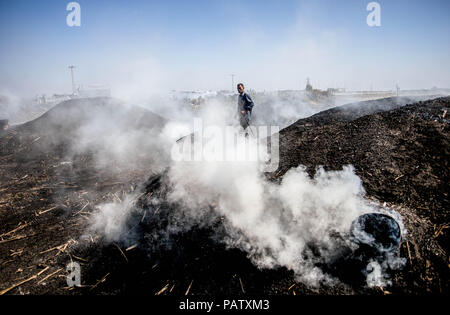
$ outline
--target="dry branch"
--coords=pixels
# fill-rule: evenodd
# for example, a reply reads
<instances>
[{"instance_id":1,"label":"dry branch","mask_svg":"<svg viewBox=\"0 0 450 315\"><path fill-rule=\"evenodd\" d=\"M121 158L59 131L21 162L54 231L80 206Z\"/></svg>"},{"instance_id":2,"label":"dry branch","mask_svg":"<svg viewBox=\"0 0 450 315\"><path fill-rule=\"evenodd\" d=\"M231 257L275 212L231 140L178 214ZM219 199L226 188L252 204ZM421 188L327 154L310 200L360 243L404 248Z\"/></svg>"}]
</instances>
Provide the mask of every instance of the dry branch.
<instances>
[{"instance_id":1,"label":"dry branch","mask_svg":"<svg viewBox=\"0 0 450 315\"><path fill-rule=\"evenodd\" d=\"M188 295L194 280L192 280L190 284L185 293L185 295Z\"/></svg>"},{"instance_id":2,"label":"dry branch","mask_svg":"<svg viewBox=\"0 0 450 315\"><path fill-rule=\"evenodd\" d=\"M155 294L155 295L159 295L163 293L165 291L166 291L169 285L169 283L167 283L161 290L156 293Z\"/></svg>"},{"instance_id":3,"label":"dry branch","mask_svg":"<svg viewBox=\"0 0 450 315\"><path fill-rule=\"evenodd\" d=\"M246 293L241 279L239 276L239 280L241 287L241 289L244 294Z\"/></svg>"},{"instance_id":4,"label":"dry branch","mask_svg":"<svg viewBox=\"0 0 450 315\"><path fill-rule=\"evenodd\" d=\"M52 273L48 275L39 281L37 284L39 284L48 279L62 270L64 269L61 268Z\"/></svg>"},{"instance_id":5,"label":"dry branch","mask_svg":"<svg viewBox=\"0 0 450 315\"><path fill-rule=\"evenodd\" d=\"M119 250L122 255L128 264L128 260L125 254L122 250L118 245L114 243L114 244Z\"/></svg>"},{"instance_id":6,"label":"dry branch","mask_svg":"<svg viewBox=\"0 0 450 315\"><path fill-rule=\"evenodd\" d=\"M106 280L107 276L111 273L108 272L103 278L98 281L95 285L90 288L90 290L92 290L97 287L100 283L102 283Z\"/></svg>"},{"instance_id":7,"label":"dry branch","mask_svg":"<svg viewBox=\"0 0 450 315\"><path fill-rule=\"evenodd\" d=\"M13 289L19 286L36 278L48 269L50 268L48 266L36 274L31 277L21 281L1 291L0 290L0 295L3 295Z\"/></svg>"},{"instance_id":8,"label":"dry branch","mask_svg":"<svg viewBox=\"0 0 450 315\"><path fill-rule=\"evenodd\" d=\"M10 234L12 234L24 228L30 224L31 223L26 223L22 225L21 225L15 229L8 232L4 233L0 235L0 238L7 236Z\"/></svg>"},{"instance_id":9,"label":"dry branch","mask_svg":"<svg viewBox=\"0 0 450 315\"><path fill-rule=\"evenodd\" d=\"M40 211L35 214L35 216L39 216L45 213L55 209L58 207L56 206L53 207L46 210Z\"/></svg>"}]
</instances>

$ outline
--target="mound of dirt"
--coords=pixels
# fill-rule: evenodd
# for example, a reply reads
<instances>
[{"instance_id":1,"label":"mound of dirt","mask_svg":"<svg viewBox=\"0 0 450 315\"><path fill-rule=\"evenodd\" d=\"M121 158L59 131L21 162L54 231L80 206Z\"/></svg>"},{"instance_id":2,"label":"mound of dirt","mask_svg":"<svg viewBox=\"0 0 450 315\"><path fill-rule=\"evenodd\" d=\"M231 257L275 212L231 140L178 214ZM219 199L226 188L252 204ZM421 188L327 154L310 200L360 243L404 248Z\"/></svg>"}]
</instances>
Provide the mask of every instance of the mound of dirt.
<instances>
[{"instance_id":1,"label":"mound of dirt","mask_svg":"<svg viewBox=\"0 0 450 315\"><path fill-rule=\"evenodd\" d=\"M449 216L448 184L449 180L448 160L449 152L449 119L442 116L449 103L449 97L432 100L418 103L369 115L362 115L366 109L359 108L354 105L335 108L298 121L280 132L280 165L278 173L282 174L291 168L301 164L307 166L312 175L317 165L323 165L328 170L336 170L347 164L354 165L357 173L362 179L367 192L380 200L407 205L430 217L437 224L448 222ZM383 106L378 102L381 106L374 108L376 112L394 107L390 105Z\"/></svg>"},{"instance_id":2,"label":"mound of dirt","mask_svg":"<svg viewBox=\"0 0 450 315\"><path fill-rule=\"evenodd\" d=\"M131 169L118 169L112 156L108 167L99 167L97 160L97 152L86 147L75 151L75 143L80 141L80 137L96 139L99 134L120 133L139 134L143 137L151 137L159 133L165 123L165 119L142 108L126 106L117 100L109 98L91 98L66 101L56 106L40 117L24 124L14 126L0 134L0 262L2 270L0 274L0 288L4 289L18 280L22 280L31 272L37 272L50 265L50 271L58 270L56 260L60 253L55 247L78 239L86 225L86 214L93 209L96 204L110 200L123 198L125 194L133 190L149 176L149 169L144 156L142 164L133 164ZM33 284L31 291L18 289L11 293L67 293L64 282L55 274L56 286L50 285L44 282L39 285ZM90 131L91 126L100 126L96 131L80 133L85 130ZM138 159L134 155L129 160Z\"/></svg>"},{"instance_id":3,"label":"mound of dirt","mask_svg":"<svg viewBox=\"0 0 450 315\"><path fill-rule=\"evenodd\" d=\"M368 195L393 207L397 207L404 219L409 234L407 239L402 245L402 253L408 260L408 264L396 280L394 290L398 292L448 292L449 267L449 213L450 208L448 192L449 174L449 118L444 114L450 103L450 97L445 97L404 106L399 108L383 111L397 106L388 103L383 106L381 100L377 102L376 113L363 116L365 109L352 105L329 110L299 121L280 132L280 163L279 170L270 176L281 177L288 170L299 165L305 165L312 176L317 166L322 165L327 170L339 170L344 165L353 164L357 174L362 180Z\"/></svg>"},{"instance_id":4,"label":"mound of dirt","mask_svg":"<svg viewBox=\"0 0 450 315\"><path fill-rule=\"evenodd\" d=\"M280 168L266 177L278 182L290 168L305 164L311 176L321 164L326 170L338 170L351 163L362 180L369 197L384 202L402 215L408 234L401 244L400 255L408 260L406 266L392 276L392 288L369 288L354 284L313 289L295 281L293 273L285 268L262 270L254 266L243 251L228 248L215 238L222 227L220 219L214 218L204 226L193 226L189 231L157 239L157 247L151 236L153 230L161 230L176 212L176 204L164 201L155 212L149 212L148 195L158 196L161 201L170 189L165 178L167 173L151 174L144 168L114 176L93 167L88 155L79 157L68 171L63 171L61 142L49 141L55 145L44 152L37 146L39 134L53 134L45 130L58 130L62 134L69 134L82 122L90 119L89 104L71 107L67 121L52 121L63 107L56 107L37 120L10 130L0 138L1 157L0 219L2 223L0 246L1 262L0 287L13 294L186 294L320 294L342 294L353 293L376 294L398 293L402 294L449 293L448 199L449 120L443 116L443 109L449 107L450 98L441 98L401 107L395 99L371 101L370 106L352 104L329 110L299 121L280 131ZM137 211L128 222L135 243L120 242L112 243L85 234L87 222L99 203L122 201L134 191ZM66 287L66 264L73 260L81 265L83 287ZM155 115L140 121L145 125ZM156 122L146 127L159 126Z\"/></svg>"}]
</instances>

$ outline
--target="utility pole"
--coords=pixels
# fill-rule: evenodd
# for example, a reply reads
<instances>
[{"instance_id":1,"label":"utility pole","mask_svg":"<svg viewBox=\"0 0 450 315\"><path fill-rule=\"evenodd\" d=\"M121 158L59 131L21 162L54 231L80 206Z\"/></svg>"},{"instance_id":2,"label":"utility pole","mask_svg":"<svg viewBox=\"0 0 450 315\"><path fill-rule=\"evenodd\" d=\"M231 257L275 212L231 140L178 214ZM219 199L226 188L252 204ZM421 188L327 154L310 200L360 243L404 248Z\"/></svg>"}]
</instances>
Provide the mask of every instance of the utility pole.
<instances>
[{"instance_id":1,"label":"utility pole","mask_svg":"<svg viewBox=\"0 0 450 315\"><path fill-rule=\"evenodd\" d=\"M400 88L398 84L396 84L396 88L397 98L399 95Z\"/></svg>"},{"instance_id":2,"label":"utility pole","mask_svg":"<svg viewBox=\"0 0 450 315\"><path fill-rule=\"evenodd\" d=\"M235 87L234 86L234 78L235 74L231 74L232 82L232 87L231 91L233 92Z\"/></svg>"},{"instance_id":3,"label":"utility pole","mask_svg":"<svg viewBox=\"0 0 450 315\"><path fill-rule=\"evenodd\" d=\"M74 95L75 95L76 90L75 86L74 73L74 68L76 68L72 65L68 67L71 71L72 85L73 96Z\"/></svg>"}]
</instances>

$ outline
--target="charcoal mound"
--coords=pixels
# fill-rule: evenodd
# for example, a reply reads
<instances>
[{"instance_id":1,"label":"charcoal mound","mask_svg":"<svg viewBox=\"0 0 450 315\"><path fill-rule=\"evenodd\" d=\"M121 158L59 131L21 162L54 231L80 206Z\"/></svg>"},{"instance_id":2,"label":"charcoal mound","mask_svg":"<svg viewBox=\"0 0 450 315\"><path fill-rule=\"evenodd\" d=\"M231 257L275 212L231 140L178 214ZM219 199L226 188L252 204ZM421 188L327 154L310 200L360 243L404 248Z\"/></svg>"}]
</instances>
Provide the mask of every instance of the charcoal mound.
<instances>
[{"instance_id":1,"label":"charcoal mound","mask_svg":"<svg viewBox=\"0 0 450 315\"><path fill-rule=\"evenodd\" d=\"M295 123L284 129L287 131L297 125L315 126L316 127L339 122L348 122L359 118L365 116L392 110L397 109L408 104L411 104L424 101L433 97L425 96L422 97L418 96L410 97L404 96L402 97L393 97L371 100L347 104L322 111L309 117L299 120Z\"/></svg>"},{"instance_id":2,"label":"charcoal mound","mask_svg":"<svg viewBox=\"0 0 450 315\"><path fill-rule=\"evenodd\" d=\"M76 144L80 137L94 139L103 137L113 132L121 133L138 131L142 133L148 133L148 137L156 137L167 122L166 119L150 111L138 106L130 106L117 99L109 97L97 97L93 98L82 98L63 101L35 119L22 124L12 126L0 135L0 142L2 149L0 156L12 155L19 161L23 163L30 161L55 157L61 158L70 153L71 147Z\"/></svg>"},{"instance_id":3,"label":"charcoal mound","mask_svg":"<svg viewBox=\"0 0 450 315\"><path fill-rule=\"evenodd\" d=\"M78 100L62 104L36 120L10 129L0 139L0 219L2 223L0 250L2 269L0 284L2 289L16 284L20 267L24 280L49 267L39 279L59 270L64 270L68 261L75 260L81 263L85 287L68 290L63 277L52 276L45 281L45 285L30 281L12 289L8 293L63 294L208 294L355 294L449 294L449 202L448 198L449 166L449 121L443 112L450 106L450 97L412 103L402 106L391 99L379 100L378 105L367 108L355 104L329 110L301 120L280 131L280 164L277 171L266 175L276 183L290 168L305 165L309 174L313 176L317 167L322 166L327 170L340 170L345 165L352 164L362 181L368 197L394 208L402 217L405 235L400 242L399 256L407 261L404 268L392 274L392 285L387 288L369 288L346 277L362 266L344 259L329 267L331 274L336 274L347 286L309 288L295 280L294 274L285 268L262 270L251 264L245 253L237 249L226 248L216 237L221 227L220 218L212 217L207 226L197 226L172 234L164 246L148 237L154 229L163 230L176 205L169 203L160 205L158 211L148 203L150 194L163 198L166 190L164 174L153 174L145 168L139 172L116 178L105 177L89 167L89 161L80 160L79 167L88 171L79 176L56 177L55 163L61 161L56 147L35 155L43 131L51 135L55 129L61 134L68 133L89 117L90 101ZM72 240L79 240L85 233L88 216L94 212L96 204L121 200L134 191L139 197L128 229L137 243L120 242L92 239L87 246L70 245ZM96 100L95 108L116 108L107 100ZM67 107L67 120L54 121L62 107ZM146 119L130 119L133 124L147 124L154 116L150 114ZM148 179L139 191L137 185L143 182L142 178ZM95 195L86 188L95 186ZM105 113L106 120L112 114ZM157 250L151 248L155 243Z\"/></svg>"},{"instance_id":4,"label":"charcoal mound","mask_svg":"<svg viewBox=\"0 0 450 315\"><path fill-rule=\"evenodd\" d=\"M49 110L41 116L33 120L20 125L16 126L15 130L19 132L32 133L38 133L44 135L57 135L65 138L70 139L79 128L94 121L99 123L113 121L117 130L123 131L131 129L161 130L167 121L166 119L143 108L136 106L128 106L124 103L116 99L108 97L97 97L95 98L86 98L74 99L62 102Z\"/></svg>"},{"instance_id":5,"label":"charcoal mound","mask_svg":"<svg viewBox=\"0 0 450 315\"><path fill-rule=\"evenodd\" d=\"M369 214L360 218L366 231L374 236L377 243L386 248L395 247L395 254L407 260L405 268L400 271L388 269L394 282L389 292L400 293L433 293L448 292L448 283L439 279L449 279L447 246L448 202L446 191L448 180L448 121L443 115L443 111L450 104L450 98L441 98L404 106L389 103L390 99L378 102L378 109L360 109L353 105L320 113L316 117L301 120L280 132L281 151L280 166L276 173L267 175L275 181L281 178L284 171L302 164L307 166L312 177L317 166L321 165L330 170L339 170L344 165L353 164L365 187L371 197L406 207L397 209L405 220L407 239L401 240L399 224L390 217L380 214ZM135 269L157 279L161 289L165 284L164 279L170 279L169 284L180 284L185 288L190 283L188 274L197 279L197 286L194 290L198 294L242 293L242 289L234 274L247 283L260 285L247 287L246 292L256 294L289 294L288 285L294 275L284 267L274 270L260 270L248 263L243 252L224 248L216 237L222 227L220 221L213 220L204 227L194 226L186 231L172 234L167 238L158 238L161 242L156 245L147 236L156 230L162 230L176 213L177 205L165 204L160 207L155 215L147 214L142 222L138 220L143 216L138 214L129 226L134 239L139 239L140 249L149 260ZM365 287L368 263L386 254L373 247L373 243L365 244L359 241L357 250L342 247L342 256L329 264L319 266L324 270L337 277L350 287L322 288L315 291L296 282L296 292L306 294L361 293L365 294L378 292ZM165 185L165 174L150 177L142 193L162 196L170 189ZM144 198L140 198L138 209L154 209ZM158 266L158 271L144 271L151 265ZM423 212L422 206L428 206L430 210ZM318 118L317 123L304 124ZM371 114L361 115L366 110ZM131 244L124 243L123 249ZM205 283L203 275L209 279ZM151 287L157 293L157 287ZM428 174L420 176L421 172Z\"/></svg>"}]
</instances>

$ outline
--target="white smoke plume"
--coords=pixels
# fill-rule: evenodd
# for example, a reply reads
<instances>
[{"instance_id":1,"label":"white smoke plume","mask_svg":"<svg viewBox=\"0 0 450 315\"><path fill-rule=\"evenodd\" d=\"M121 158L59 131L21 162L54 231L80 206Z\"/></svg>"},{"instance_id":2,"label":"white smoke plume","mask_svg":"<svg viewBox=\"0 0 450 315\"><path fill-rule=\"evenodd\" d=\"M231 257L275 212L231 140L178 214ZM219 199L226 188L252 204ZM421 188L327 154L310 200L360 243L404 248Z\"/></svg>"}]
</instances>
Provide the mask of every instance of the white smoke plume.
<instances>
[{"instance_id":1,"label":"white smoke plume","mask_svg":"<svg viewBox=\"0 0 450 315\"><path fill-rule=\"evenodd\" d=\"M370 212L380 212L380 207L366 199L362 183L351 165L345 167L340 171L327 172L322 168L318 168L314 178L310 178L303 165L288 171L279 184L268 181L261 172L258 163L216 162L196 161L198 162L172 162L168 173L169 183L172 189L167 198L169 202L180 205L174 211L180 212L164 231L157 232L166 235L187 230L196 225L203 226L208 224L212 217L222 217L225 228L220 240L230 247L242 249L257 267L264 268L285 267L294 271L298 280L311 286L336 283L336 279L323 272L317 265L330 261L340 253L341 240L348 234L352 221L362 214ZM126 235L126 219L135 209L129 199L121 205L108 203L99 206L99 210L94 216L92 225L90 229L106 236L106 240L117 240ZM212 104L202 115L205 120L205 124L226 125L232 112L220 103ZM368 267L374 268L367 281L369 285L386 283L383 271L387 268L372 264ZM207 140L223 143L214 137ZM152 197L152 202L162 202ZM313 250L312 245L318 253Z\"/></svg>"},{"instance_id":2,"label":"white smoke plume","mask_svg":"<svg viewBox=\"0 0 450 315\"><path fill-rule=\"evenodd\" d=\"M197 219L202 216L199 209L207 209L207 204L215 204L219 215L225 218L228 233L225 237L225 242L231 247L237 247L245 251L256 265L262 268L271 268L283 266L294 271L300 280L311 285L317 285L322 281L328 280L316 266L313 258L303 258L304 251L308 251L308 244L324 244L321 254L322 258L333 255L337 245L332 237L333 233L347 234L353 220L361 214L376 210L363 199L364 191L359 178L355 175L352 166L347 166L341 171L329 172L319 169L315 177L311 180L303 167L290 170L284 177L280 185L271 183L262 178L256 167L227 165L213 166L199 163L190 167L185 165L171 167L170 177L174 184L174 190L170 197L186 206L191 212L190 217Z\"/></svg>"}]
</instances>

